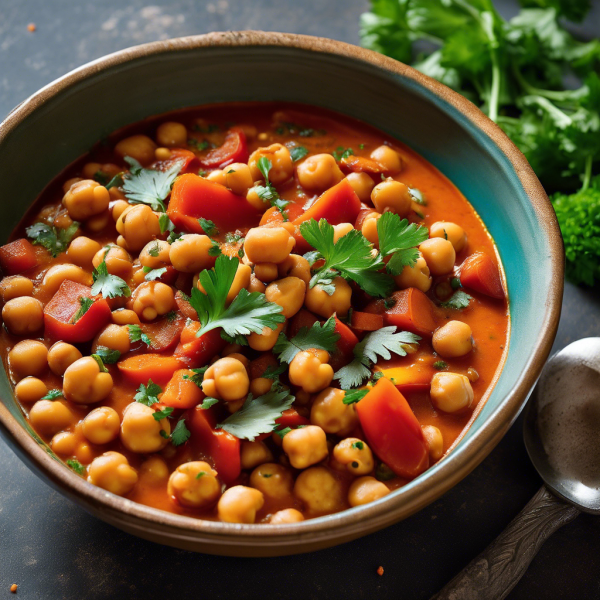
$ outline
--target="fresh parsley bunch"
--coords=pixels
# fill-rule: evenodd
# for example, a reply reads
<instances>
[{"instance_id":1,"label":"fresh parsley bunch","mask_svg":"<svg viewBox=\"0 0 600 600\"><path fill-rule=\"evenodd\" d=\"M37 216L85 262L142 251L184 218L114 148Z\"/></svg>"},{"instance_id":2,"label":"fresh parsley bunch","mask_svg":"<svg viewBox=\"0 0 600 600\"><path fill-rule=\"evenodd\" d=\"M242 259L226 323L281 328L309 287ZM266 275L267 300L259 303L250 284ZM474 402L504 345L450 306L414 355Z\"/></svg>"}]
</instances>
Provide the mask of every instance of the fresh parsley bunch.
<instances>
[{"instance_id":1,"label":"fresh parsley bunch","mask_svg":"<svg viewBox=\"0 0 600 600\"><path fill-rule=\"evenodd\" d=\"M491 0L371 0L371 11L361 16L361 39L364 46L405 62L456 90L480 106L490 118L499 124L523 152L552 198L563 234L568 261L568 275L574 282L591 284L600 277L596 266L600 260L600 253L594 241L598 219L596 197L598 191L588 191L593 174L600 171L600 79L597 72L600 64L600 41L579 42L560 23L561 19L581 21L590 9L590 0L520 0L523 9L513 19L505 20L499 15ZM583 82L578 89L566 89L564 81L576 78Z\"/></svg>"}]
</instances>

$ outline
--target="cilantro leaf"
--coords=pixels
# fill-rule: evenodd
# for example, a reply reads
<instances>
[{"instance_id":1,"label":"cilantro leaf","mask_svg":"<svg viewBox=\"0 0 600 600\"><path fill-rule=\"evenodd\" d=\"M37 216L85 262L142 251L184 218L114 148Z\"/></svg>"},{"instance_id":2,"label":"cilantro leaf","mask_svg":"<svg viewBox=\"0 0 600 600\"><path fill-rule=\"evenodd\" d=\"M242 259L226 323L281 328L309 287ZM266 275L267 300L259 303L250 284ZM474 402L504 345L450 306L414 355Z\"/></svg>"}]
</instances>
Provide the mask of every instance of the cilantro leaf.
<instances>
[{"instance_id":1,"label":"cilantro leaf","mask_svg":"<svg viewBox=\"0 0 600 600\"><path fill-rule=\"evenodd\" d=\"M159 216L159 224L161 235L167 232L174 232L175 226L166 213L161 213Z\"/></svg>"},{"instance_id":2,"label":"cilantro leaf","mask_svg":"<svg viewBox=\"0 0 600 600\"><path fill-rule=\"evenodd\" d=\"M440 306L444 308L457 309L463 309L468 307L470 302L473 298L468 294L462 290L458 290L446 301L441 303Z\"/></svg>"},{"instance_id":3,"label":"cilantro leaf","mask_svg":"<svg viewBox=\"0 0 600 600\"><path fill-rule=\"evenodd\" d=\"M142 168L139 164L133 164L130 171L123 176L123 182L122 189L130 204L145 204L149 206L154 210L158 212L166 212L164 201L171 192L171 187L183 166L183 161L177 161L169 169L162 171ZM132 164L130 157L126 157L129 163Z\"/></svg>"},{"instance_id":4,"label":"cilantro leaf","mask_svg":"<svg viewBox=\"0 0 600 600\"><path fill-rule=\"evenodd\" d=\"M207 409L211 407L219 402L219 399L212 397L206 397L199 406L202 409Z\"/></svg>"},{"instance_id":5,"label":"cilantro leaf","mask_svg":"<svg viewBox=\"0 0 600 600\"><path fill-rule=\"evenodd\" d=\"M103 361L100 355L94 353L91 356L96 362L98 364L99 370L102 373L106 373L109 371L108 370L105 366Z\"/></svg>"},{"instance_id":6,"label":"cilantro leaf","mask_svg":"<svg viewBox=\"0 0 600 600\"><path fill-rule=\"evenodd\" d=\"M413 223L409 224L408 220L400 218L397 214L390 212L384 212L377 223L380 252L385 257L392 255L385 269L392 275L398 275L405 266L414 266L418 257L418 251L416 247L428 238L428 231L427 227Z\"/></svg>"},{"instance_id":7,"label":"cilantro leaf","mask_svg":"<svg viewBox=\"0 0 600 600\"><path fill-rule=\"evenodd\" d=\"M236 259L222 255L217 258L214 269L202 271L199 276L200 282L206 293L202 293L199 289L193 287L190 301L191 305L197 312L201 326L196 334L197 338L207 332L220 327L228 336L247 335L254 332L260 334L265 327L276 329L279 323L285 322L285 318L279 305L267 301L264 293L254 292L250 293L243 288L227 308L226 299L240 262Z\"/></svg>"},{"instance_id":8,"label":"cilantro leaf","mask_svg":"<svg viewBox=\"0 0 600 600\"><path fill-rule=\"evenodd\" d=\"M345 148L341 146L339 146L332 154L336 161L340 161L345 158L350 157L348 156L354 155L354 152L352 148Z\"/></svg>"},{"instance_id":9,"label":"cilantro leaf","mask_svg":"<svg viewBox=\"0 0 600 600\"><path fill-rule=\"evenodd\" d=\"M237 344L243 346L248 346L248 342L247 338L243 335L239 335L231 336L227 334L223 331L221 331L220 336L224 340L229 344Z\"/></svg>"},{"instance_id":10,"label":"cilantro leaf","mask_svg":"<svg viewBox=\"0 0 600 600\"><path fill-rule=\"evenodd\" d=\"M166 273L167 269L166 267L154 269L149 269L147 272L145 266L143 269L146 274L145 276L145 280L148 281L158 280Z\"/></svg>"},{"instance_id":11,"label":"cilantro leaf","mask_svg":"<svg viewBox=\"0 0 600 600\"><path fill-rule=\"evenodd\" d=\"M92 295L97 295L101 294L104 298L114 298L120 296L130 297L131 290L123 279L117 276L108 273L106 262L103 260L93 271L93 283L91 291Z\"/></svg>"},{"instance_id":12,"label":"cilantro leaf","mask_svg":"<svg viewBox=\"0 0 600 600\"><path fill-rule=\"evenodd\" d=\"M171 442L174 446L178 446L183 444L188 441L191 435L185 424L185 418L181 418L177 423L170 436Z\"/></svg>"},{"instance_id":13,"label":"cilantro leaf","mask_svg":"<svg viewBox=\"0 0 600 600\"><path fill-rule=\"evenodd\" d=\"M349 390L346 390L344 399L343 400L343 404L350 404L357 403L365 397L369 391L368 389L353 389Z\"/></svg>"},{"instance_id":14,"label":"cilantro leaf","mask_svg":"<svg viewBox=\"0 0 600 600\"><path fill-rule=\"evenodd\" d=\"M290 154L293 162L297 162L303 158L308 154L308 149L303 146L295 146L290 149Z\"/></svg>"},{"instance_id":15,"label":"cilantro leaf","mask_svg":"<svg viewBox=\"0 0 600 600\"><path fill-rule=\"evenodd\" d=\"M148 346L152 346L152 342L149 336L145 333L141 329L140 325L134 324L127 325L129 336L130 342L136 342L140 341Z\"/></svg>"},{"instance_id":16,"label":"cilantro leaf","mask_svg":"<svg viewBox=\"0 0 600 600\"><path fill-rule=\"evenodd\" d=\"M32 241L33 245L40 245L47 249L55 259L61 253L67 250L68 245L75 235L79 227L79 222L73 222L68 228L59 228L40 222L26 228L26 234Z\"/></svg>"},{"instance_id":17,"label":"cilantro leaf","mask_svg":"<svg viewBox=\"0 0 600 600\"><path fill-rule=\"evenodd\" d=\"M340 382L340 387L344 390L355 388L363 384L364 380L368 379L371 375L370 363L366 360L364 361L356 356L351 362L340 369L334 374L334 379Z\"/></svg>"},{"instance_id":18,"label":"cilantro leaf","mask_svg":"<svg viewBox=\"0 0 600 600\"><path fill-rule=\"evenodd\" d=\"M186 374L182 375L184 380L190 380L199 387L201 388L203 380L204 374L208 368L208 366L203 367L190 369L195 373L191 376Z\"/></svg>"},{"instance_id":19,"label":"cilantro leaf","mask_svg":"<svg viewBox=\"0 0 600 600\"><path fill-rule=\"evenodd\" d=\"M223 429L238 438L253 441L259 434L272 432L276 424L275 420L280 417L284 410L290 408L295 398L286 390L271 391L254 399L251 393L249 394L242 408L227 418L215 427Z\"/></svg>"},{"instance_id":20,"label":"cilantro leaf","mask_svg":"<svg viewBox=\"0 0 600 600\"><path fill-rule=\"evenodd\" d=\"M346 278L355 281L364 291L373 296L385 297L390 293L394 285L393 279L387 274L380 272L384 266L380 252L374 257L372 253L372 244L358 231L354 229L334 243L334 228L324 219L318 221L311 219L300 224L300 231L305 240L318 251L325 261L324 265L314 274L309 284L310 289L318 284L326 287L332 286L333 279L337 273Z\"/></svg>"},{"instance_id":21,"label":"cilantro leaf","mask_svg":"<svg viewBox=\"0 0 600 600\"><path fill-rule=\"evenodd\" d=\"M212 244L208 251L208 255L214 257L221 256L222 252L221 248L218 242L211 240Z\"/></svg>"},{"instance_id":22,"label":"cilantro leaf","mask_svg":"<svg viewBox=\"0 0 600 600\"><path fill-rule=\"evenodd\" d=\"M262 378L271 379L277 381L281 375L287 371L287 367L284 363L276 367L272 366L268 366L267 368L261 376Z\"/></svg>"},{"instance_id":23,"label":"cilantro leaf","mask_svg":"<svg viewBox=\"0 0 600 600\"><path fill-rule=\"evenodd\" d=\"M205 234L210 237L219 235L219 231L217 227L213 221L203 218L199 218L198 221Z\"/></svg>"},{"instance_id":24,"label":"cilantro leaf","mask_svg":"<svg viewBox=\"0 0 600 600\"><path fill-rule=\"evenodd\" d=\"M433 367L438 370L444 370L448 368L448 364L444 361L443 360L439 360L439 361L434 362Z\"/></svg>"},{"instance_id":25,"label":"cilantro leaf","mask_svg":"<svg viewBox=\"0 0 600 600\"><path fill-rule=\"evenodd\" d=\"M66 459L66 464L75 472L80 475L83 475L86 471L86 469L78 460L74 459L68 459L67 461Z\"/></svg>"},{"instance_id":26,"label":"cilantro leaf","mask_svg":"<svg viewBox=\"0 0 600 600\"><path fill-rule=\"evenodd\" d=\"M294 337L290 339L282 332L281 332L273 350L281 362L290 363L299 352L313 348L324 350L331 353L336 349L336 344L340 337L335 331L335 319L331 316L322 326L317 320L310 328L306 327L302 327Z\"/></svg>"},{"instance_id":27,"label":"cilantro leaf","mask_svg":"<svg viewBox=\"0 0 600 600\"><path fill-rule=\"evenodd\" d=\"M123 177L124 173L122 172L117 174L116 174L105 186L108 190L114 187L121 187L123 184Z\"/></svg>"},{"instance_id":28,"label":"cilantro leaf","mask_svg":"<svg viewBox=\"0 0 600 600\"><path fill-rule=\"evenodd\" d=\"M147 406L151 406L159 402L158 395L163 391L161 387L156 384L149 378L147 385L141 384L137 390L134 400Z\"/></svg>"},{"instance_id":29,"label":"cilantro leaf","mask_svg":"<svg viewBox=\"0 0 600 600\"><path fill-rule=\"evenodd\" d=\"M58 389L52 389L47 392L47 394L42 397L41 400L55 400L55 399L63 397L63 393L62 390Z\"/></svg>"},{"instance_id":30,"label":"cilantro leaf","mask_svg":"<svg viewBox=\"0 0 600 600\"><path fill-rule=\"evenodd\" d=\"M86 297L79 297L78 300L80 307L75 314L72 319L72 323L77 323L86 312L90 309L94 302L92 298Z\"/></svg>"},{"instance_id":31,"label":"cilantro leaf","mask_svg":"<svg viewBox=\"0 0 600 600\"><path fill-rule=\"evenodd\" d=\"M118 350L112 349L102 346L97 346L95 354L101 358L104 364L113 364L117 363L121 355L121 354Z\"/></svg>"},{"instance_id":32,"label":"cilantro leaf","mask_svg":"<svg viewBox=\"0 0 600 600\"><path fill-rule=\"evenodd\" d=\"M157 421L159 421L170 416L173 412L174 408L170 407L166 407L162 409L153 413L153 418Z\"/></svg>"}]
</instances>

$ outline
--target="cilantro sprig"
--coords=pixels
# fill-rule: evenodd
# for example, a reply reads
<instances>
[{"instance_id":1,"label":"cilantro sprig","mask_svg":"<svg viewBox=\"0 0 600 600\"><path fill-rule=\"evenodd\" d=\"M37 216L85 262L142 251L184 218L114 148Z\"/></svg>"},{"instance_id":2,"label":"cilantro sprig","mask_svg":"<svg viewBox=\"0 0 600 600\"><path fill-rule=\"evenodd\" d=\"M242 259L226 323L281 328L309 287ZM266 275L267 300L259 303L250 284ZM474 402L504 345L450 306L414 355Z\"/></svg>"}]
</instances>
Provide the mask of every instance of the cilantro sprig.
<instances>
[{"instance_id":1,"label":"cilantro sprig","mask_svg":"<svg viewBox=\"0 0 600 600\"><path fill-rule=\"evenodd\" d=\"M158 395L162 393L163 389L149 378L147 385L141 384L137 390L137 392L134 398L135 401L147 406L151 406L159 402Z\"/></svg>"},{"instance_id":2,"label":"cilantro sprig","mask_svg":"<svg viewBox=\"0 0 600 600\"><path fill-rule=\"evenodd\" d=\"M428 239L428 230L425 226L409 223L407 219L401 219L396 213L386 212L381 215L377 223L377 228L380 251L383 257L391 256L386 266L387 272L394 276L399 274L405 266L413 267L419 256L416 246Z\"/></svg>"},{"instance_id":3,"label":"cilantro sprig","mask_svg":"<svg viewBox=\"0 0 600 600\"><path fill-rule=\"evenodd\" d=\"M324 350L331 353L336 349L336 344L340 337L335 331L335 319L331 317L322 325L317 321L310 327L302 327L295 336L290 339L282 332L280 333L276 344L273 349L273 352L278 355L280 362L290 363L299 352L311 349L317 349Z\"/></svg>"},{"instance_id":4,"label":"cilantro sprig","mask_svg":"<svg viewBox=\"0 0 600 600\"><path fill-rule=\"evenodd\" d=\"M127 325L130 342L136 342L140 341L148 346L152 346L152 340L147 334L143 332L140 325L134 324Z\"/></svg>"},{"instance_id":5,"label":"cilantro sprig","mask_svg":"<svg viewBox=\"0 0 600 600\"><path fill-rule=\"evenodd\" d=\"M446 301L441 303L440 306L444 308L457 309L463 309L468 307L472 299L474 298L462 290L458 290Z\"/></svg>"},{"instance_id":6,"label":"cilantro sprig","mask_svg":"<svg viewBox=\"0 0 600 600\"><path fill-rule=\"evenodd\" d=\"M191 294L190 303L197 313L201 326L196 334L197 338L215 328L221 328L228 336L247 335L254 333L261 333L265 327L276 329L279 324L284 322L285 318L279 305L267 301L264 293L254 292L250 293L243 288L230 304L226 307L226 298L235 277L239 260L222 255L217 258L214 269L202 271L198 277L205 293L194 287Z\"/></svg>"},{"instance_id":7,"label":"cilantro sprig","mask_svg":"<svg viewBox=\"0 0 600 600\"><path fill-rule=\"evenodd\" d=\"M263 156L257 161L257 167L263 176L266 185L258 185L254 186L254 190L263 202L267 202L272 206L276 207L283 215L286 221L287 219L284 209L291 203L288 201L281 199L277 191L269 179L269 174L272 167L272 162L267 157Z\"/></svg>"},{"instance_id":8,"label":"cilantro sprig","mask_svg":"<svg viewBox=\"0 0 600 600\"><path fill-rule=\"evenodd\" d=\"M67 250L69 244L75 235L79 227L79 222L74 222L66 228L59 228L40 222L26 228L26 234L32 241L33 245L40 245L47 249L55 259L60 254Z\"/></svg>"},{"instance_id":9,"label":"cilantro sprig","mask_svg":"<svg viewBox=\"0 0 600 600\"><path fill-rule=\"evenodd\" d=\"M130 297L131 291L128 285L122 278L115 275L109 274L106 263L104 260L92 271L93 283L91 291L92 295L97 295L101 294L104 298L114 298L120 296Z\"/></svg>"}]
</instances>

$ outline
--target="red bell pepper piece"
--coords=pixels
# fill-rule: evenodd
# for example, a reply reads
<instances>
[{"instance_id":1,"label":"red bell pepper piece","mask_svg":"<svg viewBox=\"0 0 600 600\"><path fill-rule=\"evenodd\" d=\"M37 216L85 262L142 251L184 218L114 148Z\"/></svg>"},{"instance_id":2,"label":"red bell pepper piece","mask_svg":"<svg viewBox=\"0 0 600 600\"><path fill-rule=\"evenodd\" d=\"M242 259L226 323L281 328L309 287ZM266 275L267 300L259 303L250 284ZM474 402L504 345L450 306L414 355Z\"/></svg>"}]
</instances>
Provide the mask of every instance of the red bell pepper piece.
<instances>
[{"instance_id":1,"label":"red bell pepper piece","mask_svg":"<svg viewBox=\"0 0 600 600\"><path fill-rule=\"evenodd\" d=\"M180 369L175 372L166 387L160 398L160 402L164 405L179 409L187 409L192 408L201 403L206 396L197 384L193 382L191 378L196 374L192 371L187 369ZM184 376L188 376L187 380Z\"/></svg>"},{"instance_id":2,"label":"red bell pepper piece","mask_svg":"<svg viewBox=\"0 0 600 600\"><path fill-rule=\"evenodd\" d=\"M175 313L175 316L171 318L163 318L154 322L141 324L141 330L149 336L152 342L151 350L155 352L164 352L173 348L179 343L180 337L186 321L186 317L179 313Z\"/></svg>"},{"instance_id":3,"label":"red bell pepper piece","mask_svg":"<svg viewBox=\"0 0 600 600\"><path fill-rule=\"evenodd\" d=\"M364 312L382 314L384 325L396 325L399 329L410 331L419 335L428 336L432 335L437 326L434 317L434 305L424 293L414 287L394 292L390 298L396 302L387 310L383 300L377 300L367 305Z\"/></svg>"},{"instance_id":4,"label":"red bell pepper piece","mask_svg":"<svg viewBox=\"0 0 600 600\"><path fill-rule=\"evenodd\" d=\"M382 369L382 372L385 377L391 380L393 379L393 383L401 393L420 392L429 392L431 385L431 381L437 370L430 364L419 362L405 367L395 367L387 369Z\"/></svg>"},{"instance_id":5,"label":"red bell pepper piece","mask_svg":"<svg viewBox=\"0 0 600 600\"><path fill-rule=\"evenodd\" d=\"M183 165L180 171L180 174L192 173L197 174L201 167L199 158L191 151L183 149L171 149L171 158L163 163L169 163L165 170L169 168L173 164L178 161L183 161Z\"/></svg>"},{"instance_id":6,"label":"red bell pepper piece","mask_svg":"<svg viewBox=\"0 0 600 600\"><path fill-rule=\"evenodd\" d=\"M351 327L356 330L363 331L375 331L382 328L384 319L382 315L371 313L356 311L352 311L351 318Z\"/></svg>"},{"instance_id":7,"label":"red bell pepper piece","mask_svg":"<svg viewBox=\"0 0 600 600\"><path fill-rule=\"evenodd\" d=\"M45 307L44 312L45 335L51 339L65 341L71 343L78 343L90 341L111 319L111 310L106 300L101 297L93 296L90 287L66 279ZM74 323L74 319L81 307L80 298L88 298L94 301L88 310Z\"/></svg>"},{"instance_id":8,"label":"red bell pepper piece","mask_svg":"<svg viewBox=\"0 0 600 600\"><path fill-rule=\"evenodd\" d=\"M299 426L310 425L310 420L300 415L295 408L289 408L284 411L280 417L275 420L276 423L283 428L289 427L294 428Z\"/></svg>"},{"instance_id":9,"label":"red bell pepper piece","mask_svg":"<svg viewBox=\"0 0 600 600\"><path fill-rule=\"evenodd\" d=\"M203 218L213 221L221 231L230 231L253 227L259 223L262 214L257 210L242 197L234 194L223 186L193 174L185 174L178 178L173 186L167 214L175 226L186 231L200 234L205 233L197 219Z\"/></svg>"},{"instance_id":10,"label":"red bell pepper piece","mask_svg":"<svg viewBox=\"0 0 600 600\"><path fill-rule=\"evenodd\" d=\"M249 157L247 146L245 132L240 128L236 127L232 127L227 133L223 144L219 147L211 150L204 156L200 158L201 166L207 168L221 168L229 164L236 162L247 162Z\"/></svg>"},{"instance_id":11,"label":"red bell pepper piece","mask_svg":"<svg viewBox=\"0 0 600 600\"><path fill-rule=\"evenodd\" d=\"M336 349L331 355L329 363L335 371L339 370L342 367L351 362L354 357L353 351L355 346L359 341L357 337L350 328L336 317L335 317L335 332L341 336L336 343Z\"/></svg>"},{"instance_id":12,"label":"red bell pepper piece","mask_svg":"<svg viewBox=\"0 0 600 600\"><path fill-rule=\"evenodd\" d=\"M118 362L117 365L122 375L129 381L137 385L146 384L150 379L155 383L161 386L165 386L171 379L174 373L185 366L177 357L158 354L139 354L141 355L132 356Z\"/></svg>"},{"instance_id":13,"label":"red bell pepper piece","mask_svg":"<svg viewBox=\"0 0 600 600\"><path fill-rule=\"evenodd\" d=\"M21 238L0 247L0 266L5 276L19 274L37 266L38 262L33 245L28 240Z\"/></svg>"},{"instance_id":14,"label":"red bell pepper piece","mask_svg":"<svg viewBox=\"0 0 600 600\"><path fill-rule=\"evenodd\" d=\"M193 448L212 461L220 479L227 485L231 485L241 475L240 440L223 429L216 429L216 419L212 409L202 409L198 406L188 411L186 419L187 426L191 433L190 442Z\"/></svg>"},{"instance_id":15,"label":"red bell pepper piece","mask_svg":"<svg viewBox=\"0 0 600 600\"><path fill-rule=\"evenodd\" d=\"M204 366L216 355L220 353L227 344L221 337L219 329L214 329L199 337L196 337L196 333L200 327L200 322L192 322L185 326L181 333L180 341L175 350L174 355L189 368L198 368Z\"/></svg>"},{"instance_id":16,"label":"red bell pepper piece","mask_svg":"<svg viewBox=\"0 0 600 600\"><path fill-rule=\"evenodd\" d=\"M387 378L381 378L356 407L361 426L368 443L374 452L386 464L399 476L412 479L429 467L429 451L419 423L405 398Z\"/></svg>"},{"instance_id":17,"label":"red bell pepper piece","mask_svg":"<svg viewBox=\"0 0 600 600\"><path fill-rule=\"evenodd\" d=\"M497 299L505 299L505 293L502 284L498 267L490 256L482 252L476 252L468 257L462 264L460 268L460 282L465 287Z\"/></svg>"}]
</instances>

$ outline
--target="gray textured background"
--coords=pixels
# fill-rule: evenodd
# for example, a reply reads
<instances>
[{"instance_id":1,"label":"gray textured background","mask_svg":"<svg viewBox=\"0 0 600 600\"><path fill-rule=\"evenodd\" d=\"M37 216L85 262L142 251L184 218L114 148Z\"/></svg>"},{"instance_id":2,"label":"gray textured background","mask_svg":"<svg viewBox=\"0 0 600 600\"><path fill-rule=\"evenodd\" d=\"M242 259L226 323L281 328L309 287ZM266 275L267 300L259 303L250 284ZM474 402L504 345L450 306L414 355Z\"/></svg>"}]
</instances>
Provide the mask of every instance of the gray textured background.
<instances>
[{"instance_id":1,"label":"gray textured background","mask_svg":"<svg viewBox=\"0 0 600 600\"><path fill-rule=\"evenodd\" d=\"M16 581L21 599L145 599L231 598L344 599L364 598L427 599L498 534L541 484L524 451L520 419L490 456L472 474L433 505L394 527L345 545L309 555L276 559L233 559L194 554L157 545L129 536L95 519L38 480L0 440L0 598L9 598L9 585ZM219 30L256 29L301 33L328 37L358 43L358 17L368 4L360 0L215 0L211 2L183 0L146 4L138 0L97 0L93 2L70 0L0 0L0 118L35 90L77 66L108 53L143 42ZM549 540L509 599L600 599L600 519L583 515ZM600 299L598 291L567 285L563 314L555 350L580 337L600 335ZM597 2L591 16L578 31L587 36L600 33L600 7ZM495 0L505 16L514 12L514 2ZM53 148L36 148L33 165ZM8 200L12 182L5 182L3 202ZM374 573L380 564L386 569L383 578ZM34 34L27 30L28 22L37 24Z\"/></svg>"}]
</instances>

